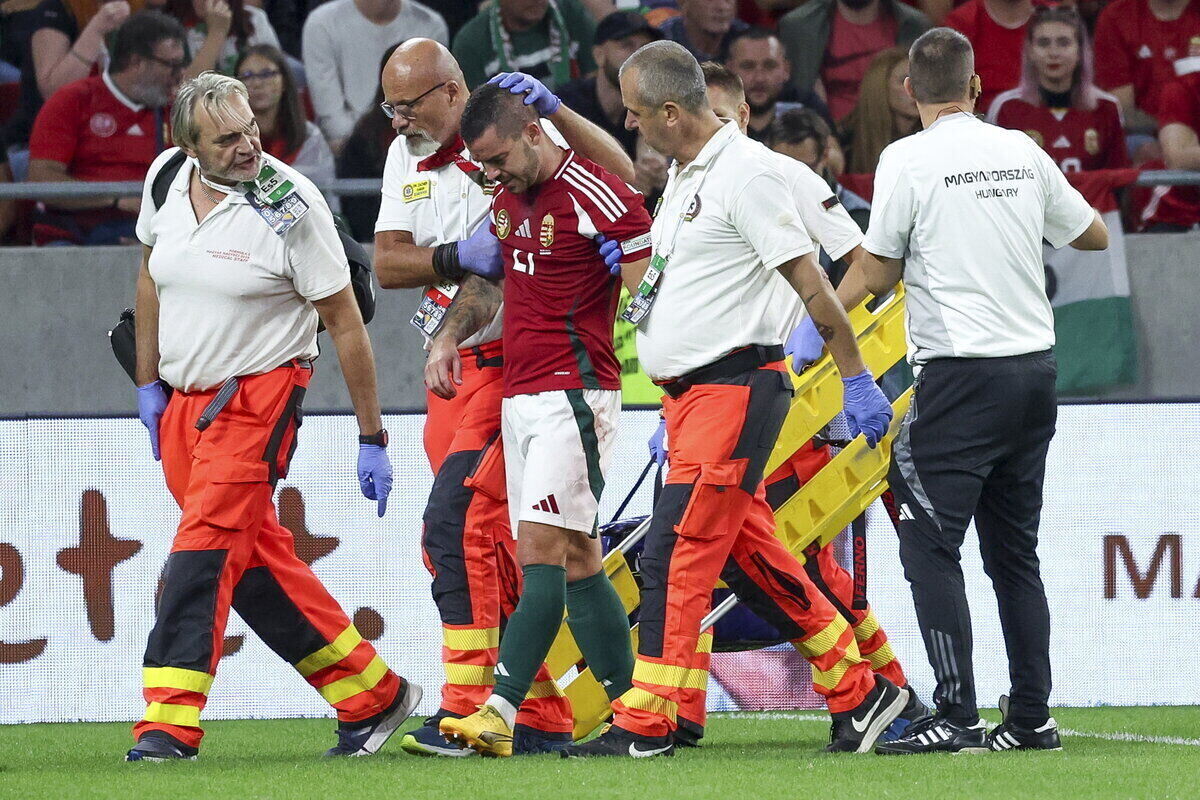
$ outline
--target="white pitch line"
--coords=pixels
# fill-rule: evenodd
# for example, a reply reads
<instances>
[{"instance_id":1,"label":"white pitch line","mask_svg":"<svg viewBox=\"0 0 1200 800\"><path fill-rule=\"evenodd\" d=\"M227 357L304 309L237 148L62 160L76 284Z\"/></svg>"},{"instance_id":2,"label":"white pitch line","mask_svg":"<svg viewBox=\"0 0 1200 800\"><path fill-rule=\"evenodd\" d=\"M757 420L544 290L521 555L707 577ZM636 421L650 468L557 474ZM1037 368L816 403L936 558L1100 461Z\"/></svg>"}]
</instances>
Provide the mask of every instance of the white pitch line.
<instances>
[{"instance_id":1,"label":"white pitch line","mask_svg":"<svg viewBox=\"0 0 1200 800\"><path fill-rule=\"evenodd\" d=\"M1161 744L1194 747L1200 747L1200 739L1165 736L1151 736L1129 733L1112 733L1090 732L1064 728L1059 728L1060 733L1066 736L1125 742ZM725 719L747 719L792 720L803 722L819 722L827 724L830 720L827 715L799 712L777 712L716 712L710 716Z\"/></svg>"}]
</instances>

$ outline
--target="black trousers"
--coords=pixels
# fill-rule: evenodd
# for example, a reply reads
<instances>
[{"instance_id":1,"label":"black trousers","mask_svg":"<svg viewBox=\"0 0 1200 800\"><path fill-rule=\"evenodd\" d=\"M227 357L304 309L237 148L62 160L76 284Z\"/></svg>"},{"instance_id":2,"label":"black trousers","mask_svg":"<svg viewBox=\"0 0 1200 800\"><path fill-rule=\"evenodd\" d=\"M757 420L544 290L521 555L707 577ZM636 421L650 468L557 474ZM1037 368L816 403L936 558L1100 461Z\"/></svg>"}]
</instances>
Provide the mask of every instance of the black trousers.
<instances>
[{"instance_id":1,"label":"black trousers","mask_svg":"<svg viewBox=\"0 0 1200 800\"><path fill-rule=\"evenodd\" d=\"M1049 614L1036 551L1047 451L1056 423L1055 360L1051 350L1012 357L934 360L924 367L917 380L914 400L895 441L889 479L899 510L900 557L914 597L915 610L937 683L934 698L940 716L964 723L978 719L972 663L972 630L959 554L967 526L974 517L983 564L996 594L1008 658L1011 685L1009 717L1019 724L1037 726L1046 721L1051 683L1049 651Z\"/></svg>"}]
</instances>

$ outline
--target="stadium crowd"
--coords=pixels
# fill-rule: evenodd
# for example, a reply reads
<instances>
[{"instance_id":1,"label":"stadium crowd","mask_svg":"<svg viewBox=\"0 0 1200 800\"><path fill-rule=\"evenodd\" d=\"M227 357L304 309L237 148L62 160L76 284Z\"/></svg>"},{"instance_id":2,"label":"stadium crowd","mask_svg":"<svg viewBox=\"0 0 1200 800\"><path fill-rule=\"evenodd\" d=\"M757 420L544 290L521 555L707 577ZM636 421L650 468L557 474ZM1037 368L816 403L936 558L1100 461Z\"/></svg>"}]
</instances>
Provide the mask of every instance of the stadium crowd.
<instances>
[{"instance_id":1,"label":"stadium crowd","mask_svg":"<svg viewBox=\"0 0 1200 800\"><path fill-rule=\"evenodd\" d=\"M1200 170L1200 0L1086 0L1057 4L1032 0L651 0L424 0L6 0L0 6L0 181L141 181L154 158L169 145L169 109L178 83L209 69L236 76L248 85L267 151L322 184L335 177L379 178L393 132L380 112L379 64L402 41L423 36L450 46L472 88L498 72L521 71L535 76L621 143L635 163L635 185L653 205L666 182L668 160L625 126L616 73L628 54L660 37L680 43L700 59L721 62L743 81L750 110L749 135L805 162L852 199L853 210L866 214L878 155L887 144L921 129L915 107L901 87L907 71L906 47L936 23L961 31L973 44L984 91L976 110L997 125L1026 131L1089 197L1117 196L1127 230L1176 233L1200 225L1200 190L1183 186L1127 190L1142 169ZM106 196L35 201L0 200L0 244L131 244L139 198ZM356 196L339 204L357 239L371 240L379 200Z\"/></svg>"}]
</instances>

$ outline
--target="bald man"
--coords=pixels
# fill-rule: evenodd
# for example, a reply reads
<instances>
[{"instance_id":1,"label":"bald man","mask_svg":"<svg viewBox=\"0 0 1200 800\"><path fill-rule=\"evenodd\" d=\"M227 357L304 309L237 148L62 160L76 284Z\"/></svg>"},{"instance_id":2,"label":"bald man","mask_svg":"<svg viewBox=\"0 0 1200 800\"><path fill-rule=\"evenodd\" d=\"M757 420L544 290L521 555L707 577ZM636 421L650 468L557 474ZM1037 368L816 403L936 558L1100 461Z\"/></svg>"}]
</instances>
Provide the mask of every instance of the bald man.
<instances>
[{"instance_id":1,"label":"bald man","mask_svg":"<svg viewBox=\"0 0 1200 800\"><path fill-rule=\"evenodd\" d=\"M429 393L424 445L435 480L424 515L423 558L433 577L432 592L442 622L445 680L439 712L401 740L403 749L413 754L455 757L474 756L476 751L446 742L437 729L442 718L468 716L491 695L502 621L513 612L521 589L506 499L504 461L499 433L503 358L500 313L476 308L470 291L459 293L461 283L499 276L500 246L485 224L495 186L469 158L459 132L462 113L469 94L459 64L445 47L430 39L413 39L397 47L383 70L384 111L399 135L389 149L375 240L375 269L384 288L428 287L412 321L429 344L451 303L469 319L480 313L479 331L460 344L461 370L455 373L449 400ZM544 130L562 146L569 146L627 180L633 177L633 164L615 139L562 104L538 81L514 72L512 89L538 110ZM515 721L513 753L543 753L569 744L573 722L570 705L543 666Z\"/></svg>"}]
</instances>

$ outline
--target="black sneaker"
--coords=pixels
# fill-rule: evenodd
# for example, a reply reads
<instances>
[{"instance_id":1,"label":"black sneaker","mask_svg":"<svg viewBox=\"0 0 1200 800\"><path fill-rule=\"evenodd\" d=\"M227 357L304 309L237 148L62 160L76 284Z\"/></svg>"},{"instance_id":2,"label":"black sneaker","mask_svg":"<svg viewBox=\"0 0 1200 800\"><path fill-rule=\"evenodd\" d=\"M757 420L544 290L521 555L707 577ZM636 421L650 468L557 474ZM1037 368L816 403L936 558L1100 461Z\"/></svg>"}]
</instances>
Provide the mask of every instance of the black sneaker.
<instances>
[{"instance_id":1,"label":"black sneaker","mask_svg":"<svg viewBox=\"0 0 1200 800\"><path fill-rule=\"evenodd\" d=\"M401 749L413 755L429 757L468 757L477 755L476 751L457 742L448 742L440 732L439 725L442 718L460 716L439 710L437 715L427 718L422 726L408 732L402 738L400 742Z\"/></svg>"},{"instance_id":2,"label":"black sneaker","mask_svg":"<svg viewBox=\"0 0 1200 800\"><path fill-rule=\"evenodd\" d=\"M987 753L987 724L981 720L969 725L934 716L911 725L903 737L890 742L881 742L875 748L875 753L899 755L938 752L961 753Z\"/></svg>"},{"instance_id":3,"label":"black sneaker","mask_svg":"<svg viewBox=\"0 0 1200 800\"><path fill-rule=\"evenodd\" d=\"M993 751L1032 750L1061 751L1062 745L1056 722L1052 716L1042 725L1032 729L1020 726L1009 720L1009 702L1007 696L1001 696L1000 701L1000 709L1005 720L988 734L987 741L987 748Z\"/></svg>"},{"instance_id":4,"label":"black sneaker","mask_svg":"<svg viewBox=\"0 0 1200 800\"><path fill-rule=\"evenodd\" d=\"M670 735L659 737L647 737L638 735L615 726L610 726L600 736L584 744L572 744L560 751L563 758L616 757L650 758L662 756L669 757L674 755L674 745Z\"/></svg>"},{"instance_id":5,"label":"black sneaker","mask_svg":"<svg viewBox=\"0 0 1200 800\"><path fill-rule=\"evenodd\" d=\"M125 762L149 762L153 763L176 760L182 760L193 761L197 759L198 749L184 744L171 735L161 731L151 731L142 735L133 748L128 751L125 757Z\"/></svg>"},{"instance_id":6,"label":"black sneaker","mask_svg":"<svg viewBox=\"0 0 1200 800\"><path fill-rule=\"evenodd\" d=\"M401 678L401 686L393 703L385 710L365 720L351 723L340 723L336 731L339 743L325 752L325 757L348 757L367 756L376 753L399 727L413 712L419 703L423 693L421 687Z\"/></svg>"},{"instance_id":7,"label":"black sneaker","mask_svg":"<svg viewBox=\"0 0 1200 800\"><path fill-rule=\"evenodd\" d=\"M572 734L568 732L548 732L522 724L515 724L513 730L513 755L534 755L559 752L573 742Z\"/></svg>"},{"instance_id":8,"label":"black sneaker","mask_svg":"<svg viewBox=\"0 0 1200 800\"><path fill-rule=\"evenodd\" d=\"M908 693L900 689L884 676L875 675L875 687L858 706L850 711L832 714L831 743L825 748L826 752L850 752L863 753L870 752L876 741L903 710L908 699Z\"/></svg>"}]
</instances>

